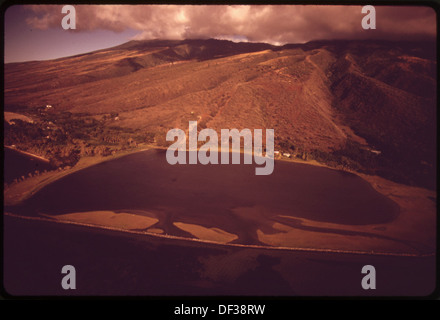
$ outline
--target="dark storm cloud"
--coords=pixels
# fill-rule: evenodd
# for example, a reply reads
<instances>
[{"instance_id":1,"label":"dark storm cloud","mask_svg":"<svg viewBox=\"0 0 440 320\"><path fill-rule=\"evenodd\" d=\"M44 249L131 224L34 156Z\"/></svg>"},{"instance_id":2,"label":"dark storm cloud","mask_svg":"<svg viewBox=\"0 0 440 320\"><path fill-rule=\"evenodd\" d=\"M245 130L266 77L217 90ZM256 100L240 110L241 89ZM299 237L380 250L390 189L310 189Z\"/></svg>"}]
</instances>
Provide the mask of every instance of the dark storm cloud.
<instances>
[{"instance_id":1,"label":"dark storm cloud","mask_svg":"<svg viewBox=\"0 0 440 320\"><path fill-rule=\"evenodd\" d=\"M377 30L363 30L361 26L362 18L366 15L361 12L361 6L289 5L291 6L271 5L232 6L220 5L76 5L76 32L101 29L118 32L128 29L139 31L135 39L146 39L161 38L166 39L203 38L220 38L267 42L279 44L301 42L319 39L349 39L382 38L403 39L436 36L436 15L434 10L428 7L376 6ZM62 19L61 6L43 5L26 6L30 15L26 22L32 27L40 29L59 28Z\"/></svg>"}]
</instances>

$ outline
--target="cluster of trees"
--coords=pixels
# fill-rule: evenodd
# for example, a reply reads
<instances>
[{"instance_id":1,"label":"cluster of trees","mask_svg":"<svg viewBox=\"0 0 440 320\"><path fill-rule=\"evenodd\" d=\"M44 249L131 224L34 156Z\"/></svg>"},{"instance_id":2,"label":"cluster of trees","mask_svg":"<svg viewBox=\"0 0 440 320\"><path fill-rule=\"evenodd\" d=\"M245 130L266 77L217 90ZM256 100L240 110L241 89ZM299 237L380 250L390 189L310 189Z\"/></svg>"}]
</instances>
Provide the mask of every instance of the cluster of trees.
<instances>
[{"instance_id":1,"label":"cluster of trees","mask_svg":"<svg viewBox=\"0 0 440 320\"><path fill-rule=\"evenodd\" d=\"M317 149L306 151L300 146L296 146L289 140L281 140L276 143L277 147L281 153L291 153L294 157L306 160L315 160L334 168L359 172L375 175L378 175L390 180L405 184L425 187L433 189L435 186L436 168L433 161L428 160L435 157L420 152L415 154L413 145L409 145L393 143L388 143L375 141L375 146L381 152L374 152L370 149L354 141L348 140L342 148L328 152Z\"/></svg>"},{"instance_id":2,"label":"cluster of trees","mask_svg":"<svg viewBox=\"0 0 440 320\"><path fill-rule=\"evenodd\" d=\"M60 167L52 169L46 170L48 169L41 170L43 171L37 170L33 172L29 172L26 174L19 175L11 181L7 182L8 181L4 181L4 188L7 188L16 183L24 181L29 178L36 177L55 171L61 171L70 169L70 166L63 166L65 167Z\"/></svg>"},{"instance_id":3,"label":"cluster of trees","mask_svg":"<svg viewBox=\"0 0 440 320\"><path fill-rule=\"evenodd\" d=\"M75 114L68 112L57 113L53 112L41 112L37 111L32 117L39 120L30 123L16 119L12 125L4 121L4 145L14 145L19 149L50 159L51 163L57 167L74 166L82 156L107 156L119 151L136 147L140 143L154 143L157 134L143 130L115 126L114 114L99 118L86 114Z\"/></svg>"},{"instance_id":4,"label":"cluster of trees","mask_svg":"<svg viewBox=\"0 0 440 320\"><path fill-rule=\"evenodd\" d=\"M315 160L331 167L357 171L368 173L374 173L372 169L377 167L380 156L371 152L357 143L349 140L342 149L326 152L319 149L315 149L308 151L300 146L295 146L293 142L289 140L282 140L277 142L277 146L282 153L288 153L297 158L304 160Z\"/></svg>"}]
</instances>

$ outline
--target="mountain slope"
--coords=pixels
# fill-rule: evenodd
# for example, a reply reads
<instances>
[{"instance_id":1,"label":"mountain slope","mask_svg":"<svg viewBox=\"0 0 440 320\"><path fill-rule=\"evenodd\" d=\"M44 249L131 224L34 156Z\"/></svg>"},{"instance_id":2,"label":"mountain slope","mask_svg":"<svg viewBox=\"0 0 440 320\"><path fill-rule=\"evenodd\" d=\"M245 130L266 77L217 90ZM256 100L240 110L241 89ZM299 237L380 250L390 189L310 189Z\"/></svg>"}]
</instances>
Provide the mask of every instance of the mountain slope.
<instances>
[{"instance_id":1,"label":"mountain slope","mask_svg":"<svg viewBox=\"0 0 440 320\"><path fill-rule=\"evenodd\" d=\"M53 112L67 112L92 115L96 118L111 113L118 114L117 126L164 136L169 129L176 127L186 129L190 120L197 120L199 128L209 127L219 131L223 128L274 128L277 148L304 157L314 158L335 166L347 166L353 169L379 174L403 182L432 187L435 185L436 127L436 65L434 44L410 42L393 43L380 41L317 41L301 45L288 45L277 47L266 44L236 43L211 39L174 41L162 40L134 41L115 47L81 55L48 61L5 64L5 109L12 111L19 109L30 110L49 104L53 106Z\"/></svg>"}]
</instances>

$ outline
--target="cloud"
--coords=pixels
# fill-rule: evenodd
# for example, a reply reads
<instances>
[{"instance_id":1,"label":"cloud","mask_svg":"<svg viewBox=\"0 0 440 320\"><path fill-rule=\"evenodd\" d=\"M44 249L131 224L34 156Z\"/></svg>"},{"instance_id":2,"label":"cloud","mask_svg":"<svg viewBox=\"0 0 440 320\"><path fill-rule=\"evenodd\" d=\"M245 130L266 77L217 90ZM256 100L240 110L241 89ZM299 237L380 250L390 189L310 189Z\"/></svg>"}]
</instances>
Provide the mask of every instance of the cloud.
<instances>
[{"instance_id":1,"label":"cloud","mask_svg":"<svg viewBox=\"0 0 440 320\"><path fill-rule=\"evenodd\" d=\"M152 39L156 38L169 39L202 38L243 39L255 42L259 41L279 44L304 42L320 39L363 39L368 38L403 39L436 36L436 14L432 8L420 6L407 7L401 6L375 6L377 30L362 30L361 21L364 16L361 11L362 6L308 5L148 5L75 5L76 13L76 32L81 32L100 29L120 32L129 29L139 31L135 39ZM59 28L63 15L61 11L62 5L31 5L26 7L30 15L26 21L32 28L42 29Z\"/></svg>"}]
</instances>

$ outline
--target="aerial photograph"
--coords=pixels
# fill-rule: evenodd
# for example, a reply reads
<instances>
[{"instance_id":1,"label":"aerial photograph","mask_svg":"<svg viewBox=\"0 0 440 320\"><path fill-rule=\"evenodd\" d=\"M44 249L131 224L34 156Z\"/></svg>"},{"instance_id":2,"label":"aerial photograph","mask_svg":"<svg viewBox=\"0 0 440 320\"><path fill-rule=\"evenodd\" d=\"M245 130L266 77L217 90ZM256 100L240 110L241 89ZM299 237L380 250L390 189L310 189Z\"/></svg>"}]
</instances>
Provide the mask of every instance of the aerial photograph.
<instances>
[{"instance_id":1,"label":"aerial photograph","mask_svg":"<svg viewBox=\"0 0 440 320\"><path fill-rule=\"evenodd\" d=\"M429 297L436 291L437 217L437 18L435 8L424 6L289 4L134 4L10 5L3 6L3 151L2 294L8 297L68 297L72 296L135 297ZM187 309L182 304L174 314L191 314L209 310Z\"/></svg>"}]
</instances>

